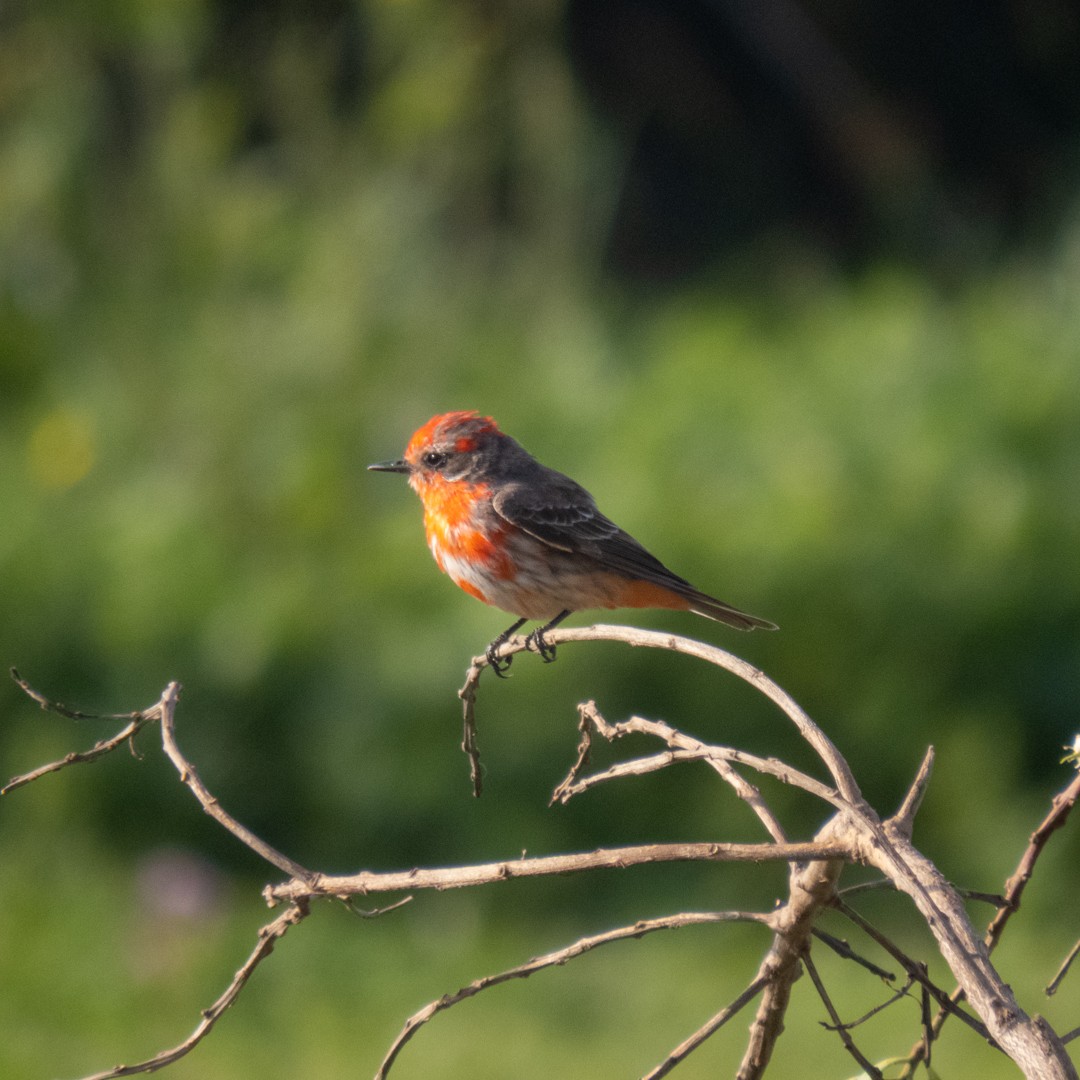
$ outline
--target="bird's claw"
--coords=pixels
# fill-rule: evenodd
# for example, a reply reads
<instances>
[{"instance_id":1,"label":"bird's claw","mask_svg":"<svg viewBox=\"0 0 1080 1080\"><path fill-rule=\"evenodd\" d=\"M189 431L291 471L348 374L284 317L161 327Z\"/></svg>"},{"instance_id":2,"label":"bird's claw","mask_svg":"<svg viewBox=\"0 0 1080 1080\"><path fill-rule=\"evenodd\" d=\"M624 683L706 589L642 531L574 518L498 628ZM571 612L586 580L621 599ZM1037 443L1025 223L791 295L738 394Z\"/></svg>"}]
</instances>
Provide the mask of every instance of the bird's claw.
<instances>
[{"instance_id":1,"label":"bird's claw","mask_svg":"<svg viewBox=\"0 0 1080 1080\"><path fill-rule=\"evenodd\" d=\"M526 639L526 646L534 650L545 663L552 663L556 658L556 646L548 643L544 635L545 627L540 627L530 633Z\"/></svg>"},{"instance_id":2,"label":"bird's claw","mask_svg":"<svg viewBox=\"0 0 1080 1080\"><path fill-rule=\"evenodd\" d=\"M500 678L508 678L506 673L511 666L513 657L509 656L500 658L498 655L498 650L504 642L496 641L491 643L485 651L485 656L491 669Z\"/></svg>"}]
</instances>

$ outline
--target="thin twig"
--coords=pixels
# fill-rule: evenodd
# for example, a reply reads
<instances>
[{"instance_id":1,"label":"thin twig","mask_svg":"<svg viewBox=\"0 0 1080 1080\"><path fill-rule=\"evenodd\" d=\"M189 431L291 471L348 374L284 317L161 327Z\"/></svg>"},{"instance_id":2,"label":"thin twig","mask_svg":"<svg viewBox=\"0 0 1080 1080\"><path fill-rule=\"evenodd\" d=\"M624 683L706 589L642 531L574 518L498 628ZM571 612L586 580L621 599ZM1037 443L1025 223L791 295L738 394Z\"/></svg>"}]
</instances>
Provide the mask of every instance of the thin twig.
<instances>
[{"instance_id":1,"label":"thin twig","mask_svg":"<svg viewBox=\"0 0 1080 1080\"><path fill-rule=\"evenodd\" d=\"M928 977L925 965L911 959L890 939L879 931L855 910L838 898L835 907L840 911L890 954L903 967L907 974L928 991L940 1007L954 1013L978 1034L992 1045L996 1045L986 1028L979 1020L960 1008L935 984Z\"/></svg>"},{"instance_id":2,"label":"thin twig","mask_svg":"<svg viewBox=\"0 0 1080 1080\"><path fill-rule=\"evenodd\" d=\"M132 739L141 728L155 721L160 723L163 749L178 771L181 781L190 789L205 811L246 846L275 867L310 886L317 882L318 876L278 851L253 833L224 810L202 782L194 766L181 752L175 738L174 715L182 688L178 682L170 682L155 705L145 710L131 713L100 716L73 709L50 700L34 689L12 668L12 677L25 692L44 709L74 719L129 720L127 726L111 738L101 741L88 751L70 753L64 757L11 780L0 792L4 794L49 773L73 764L92 761Z\"/></svg>"},{"instance_id":3,"label":"thin twig","mask_svg":"<svg viewBox=\"0 0 1080 1080\"><path fill-rule=\"evenodd\" d=\"M5 795L48 774L58 771L70 765L89 763L116 749L133 738L142 728L153 721L154 716L139 714L138 718L127 724L122 730L112 737L98 741L89 750L69 752L62 758L43 765L27 773L14 776L0 791L0 796Z\"/></svg>"},{"instance_id":4,"label":"thin twig","mask_svg":"<svg viewBox=\"0 0 1080 1080\"><path fill-rule=\"evenodd\" d=\"M703 760L714 767L732 762L745 765L784 783L804 790L840 809L847 809L847 804L835 790L775 758L764 758L729 747L708 744L678 731L666 723L635 716L623 722L609 723L601 715L593 701L578 706L583 717L587 716L601 734L610 741L632 733L649 735L664 741L672 750L666 753L616 764L603 771L568 784L565 780L559 788L562 803L595 785L628 775L644 775L678 762Z\"/></svg>"},{"instance_id":5,"label":"thin twig","mask_svg":"<svg viewBox=\"0 0 1080 1080\"><path fill-rule=\"evenodd\" d=\"M50 762L24 774L13 777L0 791L1 796L42 777L71 765L89 763L127 743L134 748L133 738L144 727L158 718L161 701L146 710L122 714L97 715L70 708L60 703L51 701L33 688L12 667L11 676L21 689L45 711L52 712L70 719L80 720L127 721L126 726L112 737L98 741L88 750L70 752L60 759Z\"/></svg>"},{"instance_id":6,"label":"thin twig","mask_svg":"<svg viewBox=\"0 0 1080 1080\"><path fill-rule=\"evenodd\" d=\"M853 961L883 980L888 983L895 982L896 974L887 971L854 951L848 942L816 927L813 931L813 936L837 953L841 958Z\"/></svg>"},{"instance_id":7,"label":"thin twig","mask_svg":"<svg viewBox=\"0 0 1080 1080\"><path fill-rule=\"evenodd\" d=\"M769 972L759 972L755 978L733 1001L718 1012L688 1038L672 1050L664 1060L642 1078L642 1080L658 1080L667 1075L689 1055L701 1045L756 997L767 985L771 976Z\"/></svg>"},{"instance_id":8,"label":"thin twig","mask_svg":"<svg viewBox=\"0 0 1080 1080\"><path fill-rule=\"evenodd\" d=\"M224 810L202 782L195 768L181 752L175 738L174 719L175 707L179 692L179 684L173 682L167 687L160 703L160 718L164 750L178 771L181 780L192 792L206 813L249 848L273 866L313 888L318 881L319 875L306 869L262 840Z\"/></svg>"},{"instance_id":9,"label":"thin twig","mask_svg":"<svg viewBox=\"0 0 1080 1080\"><path fill-rule=\"evenodd\" d=\"M589 762L594 729L611 743L632 729L618 724L612 725L600 714L595 701L586 701L578 706L578 729L581 733L576 759L563 781L555 789L551 797L551 804L564 804L593 785L614 778L608 773L598 773L593 777L582 780L581 773ZM779 843L787 843L787 835L779 820L769 807L756 786L746 779L725 760L714 757L708 763L757 816L769 835ZM659 730L651 733L671 745L676 745ZM657 755L657 768L663 768L664 755ZM650 769L642 758L642 774ZM690 754L686 760L697 759L699 755ZM665 731L675 731L664 724ZM702 745L696 740L689 740L693 744Z\"/></svg>"},{"instance_id":10,"label":"thin twig","mask_svg":"<svg viewBox=\"0 0 1080 1080\"><path fill-rule=\"evenodd\" d=\"M802 962L832 1022L831 1029L837 1032L845 1048L864 1070L867 1076L873 1080L882 1080L882 1075L875 1065L867 1059L859 1049L850 1035L849 1026L842 1022L812 960L811 954L808 949L803 955Z\"/></svg>"},{"instance_id":11,"label":"thin twig","mask_svg":"<svg viewBox=\"0 0 1080 1080\"><path fill-rule=\"evenodd\" d=\"M411 903L414 898L410 894L386 906L371 909L362 909L350 898L343 898L341 902L345 909L357 917L365 920L378 918L386 914Z\"/></svg>"},{"instance_id":12,"label":"thin twig","mask_svg":"<svg viewBox=\"0 0 1080 1080\"><path fill-rule=\"evenodd\" d=\"M45 711L56 713L67 718L76 720L109 721L135 720L147 713L152 712L156 705L149 710L124 713L106 714L92 713L74 709L48 698L28 684L14 667L10 669L11 677L21 689Z\"/></svg>"},{"instance_id":13,"label":"thin twig","mask_svg":"<svg viewBox=\"0 0 1080 1080\"><path fill-rule=\"evenodd\" d=\"M1015 872L1006 883L1004 894L1005 903L988 926L985 942L989 951L995 947L1009 919L1019 909L1023 893L1033 873L1035 864L1053 833L1064 826L1080 795L1080 773L1077 773L1069 785L1055 797L1050 810L1031 835L1028 844Z\"/></svg>"},{"instance_id":14,"label":"thin twig","mask_svg":"<svg viewBox=\"0 0 1080 1080\"><path fill-rule=\"evenodd\" d=\"M858 1027L905 997L910 996L910 991L915 981L910 975L903 986L899 987L890 997L883 1002L873 1007L868 1011L856 1019L848 1022L843 1026L850 1030ZM926 992L920 988L921 994ZM824 1025L827 1029L830 1025Z\"/></svg>"},{"instance_id":15,"label":"thin twig","mask_svg":"<svg viewBox=\"0 0 1080 1080\"><path fill-rule=\"evenodd\" d=\"M475 714L475 708L480 676L488 662L486 656L474 657L467 674L465 683L457 693L463 704L463 737L461 747L468 757L470 765L470 778L474 797L479 798L483 790L483 782ZM518 639L514 638L507 645L516 644Z\"/></svg>"},{"instance_id":16,"label":"thin twig","mask_svg":"<svg viewBox=\"0 0 1080 1080\"><path fill-rule=\"evenodd\" d=\"M202 1011L202 1018L190 1036L176 1046L142 1062L131 1065L120 1065L84 1078L84 1080L106 1080L152 1072L171 1064L188 1054L207 1036L218 1020L233 1003L259 964L270 955L276 944L290 928L300 922L309 912L304 904L293 904L259 931L257 945L221 996L208 1008Z\"/></svg>"},{"instance_id":17,"label":"thin twig","mask_svg":"<svg viewBox=\"0 0 1080 1080\"><path fill-rule=\"evenodd\" d=\"M1080 951L1080 939L1073 946L1050 983L1046 987L1045 992L1049 997L1056 993Z\"/></svg>"},{"instance_id":18,"label":"thin twig","mask_svg":"<svg viewBox=\"0 0 1080 1080\"><path fill-rule=\"evenodd\" d=\"M710 747L662 722L645 720L636 716L623 723L610 724L603 716L593 700L578 705L579 729L582 733L577 760L564 780L553 793L552 802L566 803L574 795L583 792L590 786L615 777L611 770L582 780L580 775L588 759L592 730L597 731L609 742L636 731L660 739L677 752L676 760L705 760L752 810L775 841L783 843L789 841L782 824L762 798L759 789L743 777L730 763L737 759L755 768L760 760L748 754L744 760L725 748ZM665 755L657 755L657 768L664 767ZM643 771L650 771L644 763L649 759L642 759ZM771 763L784 768L780 762L770 758ZM822 791L830 790L818 784ZM706 755L705 750L717 752Z\"/></svg>"},{"instance_id":19,"label":"thin twig","mask_svg":"<svg viewBox=\"0 0 1080 1080\"><path fill-rule=\"evenodd\" d=\"M499 973L476 980L456 992L433 1001L410 1017L390 1047L375 1076L375 1080L384 1080L402 1049L421 1027L439 1013L485 990L514 979L525 978L548 967L561 965L601 946L629 939L638 939L653 932L695 925L739 921L770 925L770 914L727 911L721 912L687 913L639 922L600 934L583 938L566 947L530 960L523 964Z\"/></svg>"},{"instance_id":20,"label":"thin twig","mask_svg":"<svg viewBox=\"0 0 1080 1080\"><path fill-rule=\"evenodd\" d=\"M915 817L924 797L932 772L934 760L934 748L930 745L925 753L915 778L898 810L891 820L892 824L910 839Z\"/></svg>"},{"instance_id":21,"label":"thin twig","mask_svg":"<svg viewBox=\"0 0 1080 1080\"><path fill-rule=\"evenodd\" d=\"M718 647L674 635L632 627L600 624L583 628L559 628L546 633L546 639L552 646L581 641L617 641L636 647L657 648L692 656L722 668L742 679L772 701L792 722L825 764L838 790L852 808L869 810L848 764L833 743L791 696L761 671L740 658ZM467 727L475 701L476 686L483 671L489 665L485 656L474 657L460 695L465 704ZM525 638L515 637L500 647L498 656L504 658L526 650Z\"/></svg>"},{"instance_id":22,"label":"thin twig","mask_svg":"<svg viewBox=\"0 0 1080 1080\"><path fill-rule=\"evenodd\" d=\"M549 806L567 803L572 796L572 790L579 781L584 770L591 760L593 733L596 727L590 716L586 714L580 704L578 708L579 716L578 723L579 737L575 760L570 767L566 776L555 788L549 801Z\"/></svg>"},{"instance_id":23,"label":"thin twig","mask_svg":"<svg viewBox=\"0 0 1080 1080\"><path fill-rule=\"evenodd\" d=\"M838 891L838 896L846 899L858 894L865 892L891 890L895 887L886 876L846 886Z\"/></svg>"},{"instance_id":24,"label":"thin twig","mask_svg":"<svg viewBox=\"0 0 1080 1080\"><path fill-rule=\"evenodd\" d=\"M999 893L989 893L981 891L968 889L957 890L964 899L982 902L994 907L999 908L1007 906L1009 902L1004 896Z\"/></svg>"}]
</instances>

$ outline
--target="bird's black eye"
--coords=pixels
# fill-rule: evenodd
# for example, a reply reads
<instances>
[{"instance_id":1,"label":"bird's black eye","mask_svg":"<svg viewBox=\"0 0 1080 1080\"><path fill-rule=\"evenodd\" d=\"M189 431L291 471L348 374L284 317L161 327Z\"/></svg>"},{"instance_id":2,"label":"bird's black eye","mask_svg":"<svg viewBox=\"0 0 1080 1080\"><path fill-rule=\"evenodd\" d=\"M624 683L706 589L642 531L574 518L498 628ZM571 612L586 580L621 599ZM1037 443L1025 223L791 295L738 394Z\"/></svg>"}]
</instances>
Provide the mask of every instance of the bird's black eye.
<instances>
[{"instance_id":1,"label":"bird's black eye","mask_svg":"<svg viewBox=\"0 0 1080 1080\"><path fill-rule=\"evenodd\" d=\"M447 457L447 453L436 451L428 451L422 457L423 464L427 467L433 469L437 469L446 463Z\"/></svg>"}]
</instances>

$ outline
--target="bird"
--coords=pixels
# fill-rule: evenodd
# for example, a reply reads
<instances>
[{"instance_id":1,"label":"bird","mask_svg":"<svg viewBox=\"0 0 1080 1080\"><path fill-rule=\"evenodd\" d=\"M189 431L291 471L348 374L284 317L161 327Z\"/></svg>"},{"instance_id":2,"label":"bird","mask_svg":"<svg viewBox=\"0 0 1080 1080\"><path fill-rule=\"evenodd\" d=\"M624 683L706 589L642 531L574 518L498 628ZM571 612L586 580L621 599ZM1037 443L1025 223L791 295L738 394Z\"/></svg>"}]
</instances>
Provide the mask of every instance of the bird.
<instances>
[{"instance_id":1,"label":"bird","mask_svg":"<svg viewBox=\"0 0 1080 1080\"><path fill-rule=\"evenodd\" d=\"M573 479L540 463L490 418L474 411L454 411L435 415L413 434L401 459L370 464L367 470L403 474L422 501L427 543L438 567L469 595L517 616L517 621L491 641L484 653L489 665L502 677L513 657L498 657L498 649L529 620L541 623L525 640L547 663L555 658L555 649L544 636L574 612L589 609L656 608L686 610L740 630L777 629L776 624L740 610L701 591L669 569L634 538L599 511L593 496Z\"/></svg>"}]
</instances>

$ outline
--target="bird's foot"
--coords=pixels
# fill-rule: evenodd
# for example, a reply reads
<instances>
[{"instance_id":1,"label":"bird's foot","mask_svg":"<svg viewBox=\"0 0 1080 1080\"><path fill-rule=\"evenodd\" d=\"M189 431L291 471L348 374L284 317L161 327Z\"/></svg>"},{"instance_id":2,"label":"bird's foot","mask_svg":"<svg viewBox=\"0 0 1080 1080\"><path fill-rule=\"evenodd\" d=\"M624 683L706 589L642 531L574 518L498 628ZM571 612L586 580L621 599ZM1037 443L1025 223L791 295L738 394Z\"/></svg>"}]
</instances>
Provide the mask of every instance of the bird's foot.
<instances>
[{"instance_id":1,"label":"bird's foot","mask_svg":"<svg viewBox=\"0 0 1080 1080\"><path fill-rule=\"evenodd\" d=\"M526 639L526 645L537 653L545 663L553 662L556 658L556 646L548 643L543 633L550 627L542 626L531 632Z\"/></svg>"},{"instance_id":2,"label":"bird's foot","mask_svg":"<svg viewBox=\"0 0 1080 1080\"><path fill-rule=\"evenodd\" d=\"M508 678L506 673L511 666L513 657L509 656L501 658L498 655L498 649L504 644L503 640L496 639L490 643L485 651L485 656L492 671L500 678Z\"/></svg>"},{"instance_id":3,"label":"bird's foot","mask_svg":"<svg viewBox=\"0 0 1080 1080\"><path fill-rule=\"evenodd\" d=\"M527 619L521 618L490 642L485 651L485 656L489 665L498 677L507 678L506 673L512 664L512 655L501 658L497 655L500 647L507 642L514 633L525 623Z\"/></svg>"}]
</instances>

